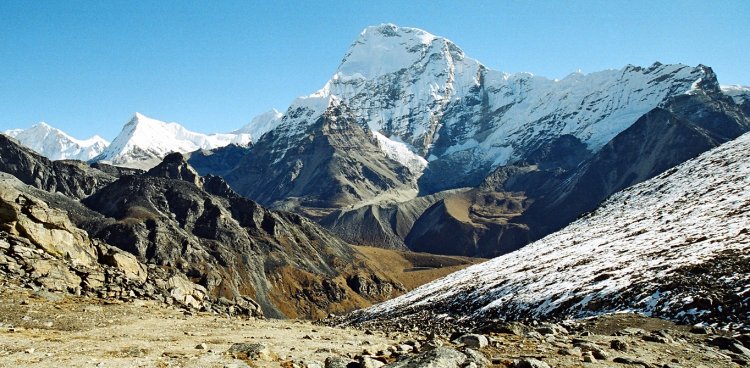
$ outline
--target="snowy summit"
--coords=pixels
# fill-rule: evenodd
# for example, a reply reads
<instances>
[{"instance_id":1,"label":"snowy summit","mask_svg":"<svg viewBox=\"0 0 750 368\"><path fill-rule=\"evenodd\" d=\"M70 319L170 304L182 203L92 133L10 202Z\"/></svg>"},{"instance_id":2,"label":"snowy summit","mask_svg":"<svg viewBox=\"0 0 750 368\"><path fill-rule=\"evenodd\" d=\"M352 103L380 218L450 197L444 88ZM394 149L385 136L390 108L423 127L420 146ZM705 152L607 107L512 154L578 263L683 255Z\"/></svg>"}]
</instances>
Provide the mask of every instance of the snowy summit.
<instances>
[{"instance_id":1,"label":"snowy summit","mask_svg":"<svg viewBox=\"0 0 750 368\"><path fill-rule=\"evenodd\" d=\"M86 161L100 154L109 144L109 142L97 135L85 140L81 140L74 138L66 133L43 122L41 122L28 129L15 129L4 132L4 134L11 136L27 147L52 160L71 159Z\"/></svg>"}]
</instances>

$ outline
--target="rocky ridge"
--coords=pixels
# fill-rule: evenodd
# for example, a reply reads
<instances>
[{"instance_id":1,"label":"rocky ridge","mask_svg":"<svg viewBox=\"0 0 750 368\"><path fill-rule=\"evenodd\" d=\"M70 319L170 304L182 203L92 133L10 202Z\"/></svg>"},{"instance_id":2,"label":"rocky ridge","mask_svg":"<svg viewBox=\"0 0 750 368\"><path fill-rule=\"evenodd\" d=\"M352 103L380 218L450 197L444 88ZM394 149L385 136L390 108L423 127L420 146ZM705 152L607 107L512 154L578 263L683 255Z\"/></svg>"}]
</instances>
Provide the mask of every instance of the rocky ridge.
<instances>
[{"instance_id":1,"label":"rocky ridge","mask_svg":"<svg viewBox=\"0 0 750 368\"><path fill-rule=\"evenodd\" d=\"M200 177L179 152L168 156L163 162L146 173L96 164L108 173L79 162L50 161L6 139L0 147L0 168L24 179L29 186L13 178L16 187L37 203L47 206L74 229L76 234L91 234L83 238L74 238L69 243L102 243L93 253L97 266L116 264L120 253L134 258L156 278L142 281L140 286L125 290L120 284L116 295L132 298L131 289L136 297L157 298L165 302L179 299L179 303L196 310L211 310L217 305L278 317L323 316L330 312L341 312L368 305L406 291L400 283L374 270L357 251L308 220L297 215L269 211L237 194L218 176ZM28 232L7 230L15 244L31 237ZM168 290L167 297L161 299L159 290ZM16 217L9 215L8 221L12 228ZM182 290L173 296L170 290ZM115 255L109 254L112 249L118 250ZM45 225L41 228L54 227L58 225Z\"/></svg>"},{"instance_id":2,"label":"rocky ridge","mask_svg":"<svg viewBox=\"0 0 750 368\"><path fill-rule=\"evenodd\" d=\"M366 127L360 126L347 107L334 97L311 96L300 99L291 106L276 128L263 135L230 171L225 174L226 181L239 193L274 208L289 210L297 209L313 218L322 216L334 209L365 201L375 201L379 199L413 198L417 192L416 183L417 173L385 154L378 145L378 141ZM211 163L205 163L214 156L200 156L199 168L203 168L205 174L213 172ZM191 156L191 162L198 159Z\"/></svg>"}]
</instances>

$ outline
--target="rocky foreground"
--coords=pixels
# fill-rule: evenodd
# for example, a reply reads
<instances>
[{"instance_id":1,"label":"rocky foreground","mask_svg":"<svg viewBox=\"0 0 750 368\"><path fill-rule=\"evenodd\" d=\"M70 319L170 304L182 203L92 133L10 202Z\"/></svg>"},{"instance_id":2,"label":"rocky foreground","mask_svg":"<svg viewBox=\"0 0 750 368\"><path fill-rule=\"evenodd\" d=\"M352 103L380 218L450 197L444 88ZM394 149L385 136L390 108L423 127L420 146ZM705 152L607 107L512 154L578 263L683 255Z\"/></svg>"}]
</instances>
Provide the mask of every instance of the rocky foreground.
<instances>
[{"instance_id":1,"label":"rocky foreground","mask_svg":"<svg viewBox=\"0 0 750 368\"><path fill-rule=\"evenodd\" d=\"M0 367L356 367L691 367L742 367L750 362L750 334L746 331L718 331L710 327L680 326L665 321L628 314L617 314L586 320L556 324L540 323L501 325L492 333L427 334L418 330L403 332L330 327L299 320L275 320L235 318L213 313L190 313L152 301L117 302L31 290L4 283L0 285Z\"/></svg>"}]
</instances>

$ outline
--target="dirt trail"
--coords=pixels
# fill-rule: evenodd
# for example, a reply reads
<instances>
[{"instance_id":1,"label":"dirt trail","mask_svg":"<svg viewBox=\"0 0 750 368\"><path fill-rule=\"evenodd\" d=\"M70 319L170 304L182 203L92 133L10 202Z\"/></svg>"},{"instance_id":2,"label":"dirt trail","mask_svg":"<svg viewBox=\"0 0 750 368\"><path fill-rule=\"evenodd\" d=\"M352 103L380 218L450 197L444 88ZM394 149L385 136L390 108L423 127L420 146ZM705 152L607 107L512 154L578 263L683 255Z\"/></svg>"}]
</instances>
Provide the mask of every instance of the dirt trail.
<instances>
[{"instance_id":1,"label":"dirt trail","mask_svg":"<svg viewBox=\"0 0 750 368\"><path fill-rule=\"evenodd\" d=\"M250 363L260 367L278 367L285 361L323 361L329 356L361 353L363 349L378 350L396 343L381 334L366 335L361 331L317 326L307 322L292 320L247 320L203 314L188 316L179 311L158 306L151 302L105 304L97 300L56 295L15 288L4 288L0 294L0 367L243 367L245 362L225 353L233 343L261 343L266 345L271 353L267 360ZM200 344L205 344L205 349L195 348Z\"/></svg>"}]
</instances>

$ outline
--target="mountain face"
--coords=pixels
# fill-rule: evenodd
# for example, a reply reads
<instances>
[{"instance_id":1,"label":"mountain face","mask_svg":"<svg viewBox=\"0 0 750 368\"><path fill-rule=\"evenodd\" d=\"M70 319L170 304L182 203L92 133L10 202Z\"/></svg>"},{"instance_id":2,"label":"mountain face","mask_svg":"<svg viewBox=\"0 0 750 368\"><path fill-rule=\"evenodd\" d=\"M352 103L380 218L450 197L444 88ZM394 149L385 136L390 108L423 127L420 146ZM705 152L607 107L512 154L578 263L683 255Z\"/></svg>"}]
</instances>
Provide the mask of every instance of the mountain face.
<instances>
[{"instance_id":1,"label":"mountain face","mask_svg":"<svg viewBox=\"0 0 750 368\"><path fill-rule=\"evenodd\" d=\"M429 315L437 319L459 323L472 321L519 320L530 318L574 318L625 310L692 324L697 322L744 325L750 320L747 287L750 281L746 259L750 246L750 134L746 134L647 181L614 194L596 210L560 231L514 252L458 272L397 298L357 313L351 319L358 323L375 320L408 326L423 321L418 316Z\"/></svg>"},{"instance_id":2,"label":"mountain face","mask_svg":"<svg viewBox=\"0 0 750 368\"><path fill-rule=\"evenodd\" d=\"M528 243L562 228L583 214L593 210L607 197L625 188L644 181L721 144L731 140L750 130L750 121L733 101L719 91L718 86L711 91L678 96L646 114L614 138L590 158L571 168L559 162L551 164L544 154L519 166L505 166L497 168L469 197L453 195L446 198L439 208L431 209L420 215L404 241L410 249L445 254L455 254L491 257L510 252ZM555 161L563 160L577 151L568 143L554 143ZM465 208L463 217L457 214L458 208Z\"/></svg>"},{"instance_id":3,"label":"mountain face","mask_svg":"<svg viewBox=\"0 0 750 368\"><path fill-rule=\"evenodd\" d=\"M326 84L324 91L338 97L374 131L397 137L415 148L431 162L420 182L422 192L431 193L442 189L477 185L494 167L522 160L544 144L566 134L579 138L591 152L595 152L639 117L673 97L713 83L711 70L705 66L665 65L657 63L647 68L628 66L619 70L609 70L585 75L577 73L558 81L525 74L508 74L491 70L467 56L453 42L421 30L390 25L368 27L352 45L332 79Z\"/></svg>"},{"instance_id":4,"label":"mountain face","mask_svg":"<svg viewBox=\"0 0 750 368\"><path fill-rule=\"evenodd\" d=\"M95 136L85 140L79 140L72 137L62 131L42 122L33 126L28 129L16 129L3 132L7 135L16 139L22 144L40 154L52 160L70 159L77 160L86 161L102 153L110 143L99 136Z\"/></svg>"},{"instance_id":5,"label":"mountain face","mask_svg":"<svg viewBox=\"0 0 750 368\"><path fill-rule=\"evenodd\" d=\"M441 192L440 199L415 212L411 201L387 206L388 211L377 205L341 209L320 223L351 242L389 247L405 246L413 250L444 254L492 257L510 252L565 226L582 214L595 209L600 202L615 192L655 176L718 145L735 138L750 129L750 121L743 111L743 105L737 105L737 95L730 99L714 84L703 83L702 88L687 94L675 96L638 119L593 155L580 140L571 135L563 135L531 152L525 160L513 165L499 166L476 188L458 193ZM412 218L407 229L393 233L392 213L398 213L401 206ZM374 225L365 230L359 222Z\"/></svg>"},{"instance_id":6,"label":"mountain face","mask_svg":"<svg viewBox=\"0 0 750 368\"><path fill-rule=\"evenodd\" d=\"M134 117L125 125L120 133L102 153L91 160L100 161L120 166L148 169L156 165L168 154L172 152L186 153L202 149L209 149L221 147L230 144L237 144L244 145L251 141L250 135L245 133L231 134L213 134L207 135L190 131L176 123L167 123L147 117L137 112Z\"/></svg>"},{"instance_id":7,"label":"mountain face","mask_svg":"<svg viewBox=\"0 0 750 368\"><path fill-rule=\"evenodd\" d=\"M174 153L167 156L163 162L143 175L124 176L82 201L91 209L106 216L107 220L89 228L95 237L135 255L149 263L177 269L206 288L208 295L230 299L249 298L257 302L267 317L319 317L331 312L341 312L387 298L404 291L401 285L367 267L353 248L325 231L309 220L294 214L268 211L256 203L237 195L220 177L201 177L186 162L182 154Z\"/></svg>"},{"instance_id":8,"label":"mountain face","mask_svg":"<svg viewBox=\"0 0 750 368\"><path fill-rule=\"evenodd\" d=\"M0 171L11 174L24 183L45 191L62 194L75 198L85 198L116 179L115 171L111 174L92 168L80 161L52 161L21 145L7 136L0 134Z\"/></svg>"},{"instance_id":9,"label":"mountain face","mask_svg":"<svg viewBox=\"0 0 750 368\"><path fill-rule=\"evenodd\" d=\"M313 217L324 215L334 209L369 200L412 198L417 194L416 179L419 174L419 160L407 155L399 156L403 152L396 149L386 152L381 149L382 139L375 138L367 127L360 126L350 110L335 97L314 95L309 97L298 99L289 109L276 128L263 135L235 167L225 175L227 182L238 192L263 204L283 209L303 209L305 213ZM210 168L206 171L214 174L213 165L205 163L213 156L201 156L197 163L197 167ZM412 166L405 166L396 159L404 161Z\"/></svg>"},{"instance_id":10,"label":"mountain face","mask_svg":"<svg viewBox=\"0 0 750 368\"><path fill-rule=\"evenodd\" d=\"M417 29L383 25L366 29L352 45L331 80L311 99L295 101L276 128L265 134L251 150L233 154L241 163L228 168L221 160L228 152L196 155L195 164L203 174L225 175L230 185L244 195L268 205L309 215L350 242L439 253L491 257L511 251L566 225L615 192L653 176L749 130L745 87L720 87L713 71L706 66L664 65L657 62L647 68L634 66L588 74L575 73L557 81L524 73L512 75L491 70L467 56L453 42ZM377 147L371 147L365 133L318 141L321 120L312 117L323 111L328 121L343 111L353 131L370 130L377 140ZM405 177L367 159L384 155L409 170ZM325 108L307 109L313 101L337 101L336 113ZM492 185L498 173L508 176ZM465 187L460 193L440 193Z\"/></svg>"}]
</instances>

